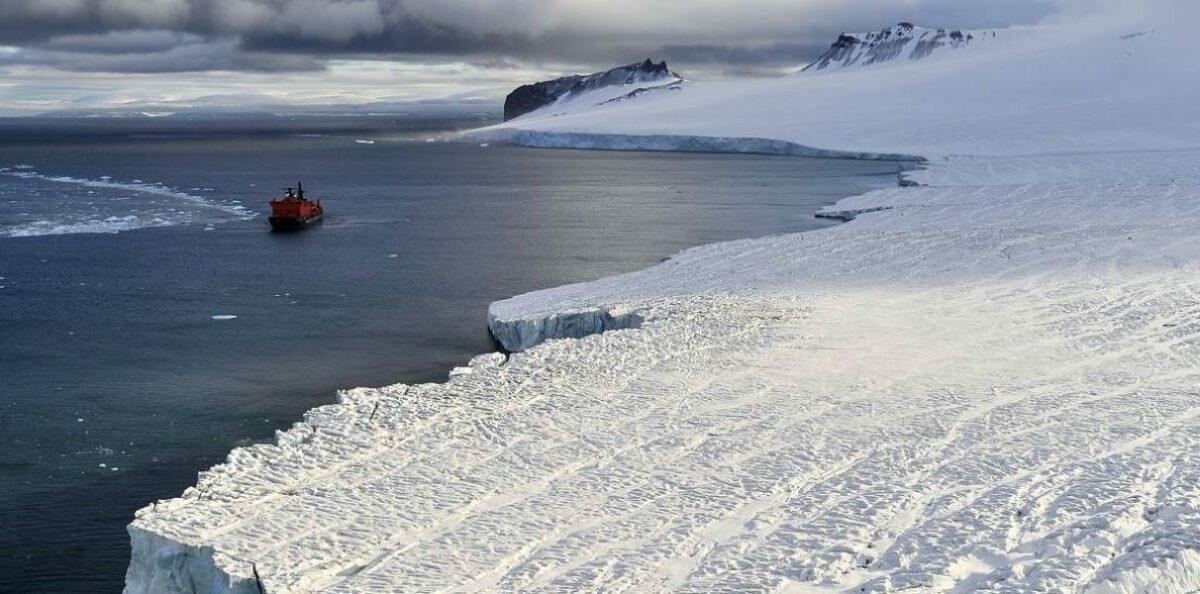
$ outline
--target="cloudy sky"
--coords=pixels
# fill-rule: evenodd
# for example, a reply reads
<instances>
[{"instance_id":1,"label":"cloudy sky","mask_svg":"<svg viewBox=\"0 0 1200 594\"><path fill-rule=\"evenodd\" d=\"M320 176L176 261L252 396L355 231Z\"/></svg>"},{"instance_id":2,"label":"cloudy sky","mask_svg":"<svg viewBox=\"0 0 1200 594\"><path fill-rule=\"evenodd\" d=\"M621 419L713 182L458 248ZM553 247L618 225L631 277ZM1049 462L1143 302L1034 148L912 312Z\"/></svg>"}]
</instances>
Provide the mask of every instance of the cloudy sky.
<instances>
[{"instance_id":1,"label":"cloudy sky","mask_svg":"<svg viewBox=\"0 0 1200 594\"><path fill-rule=\"evenodd\" d=\"M1055 12L1056 0L217 0L0 0L0 114L33 113L63 109L157 105L249 106L267 103L325 104L426 99L496 98L517 84L567 73L592 71L647 58L666 59L674 70L696 80L745 76L776 76L794 69L825 49L838 32L878 29L902 20L930 26L977 28L1033 23Z\"/></svg>"}]
</instances>

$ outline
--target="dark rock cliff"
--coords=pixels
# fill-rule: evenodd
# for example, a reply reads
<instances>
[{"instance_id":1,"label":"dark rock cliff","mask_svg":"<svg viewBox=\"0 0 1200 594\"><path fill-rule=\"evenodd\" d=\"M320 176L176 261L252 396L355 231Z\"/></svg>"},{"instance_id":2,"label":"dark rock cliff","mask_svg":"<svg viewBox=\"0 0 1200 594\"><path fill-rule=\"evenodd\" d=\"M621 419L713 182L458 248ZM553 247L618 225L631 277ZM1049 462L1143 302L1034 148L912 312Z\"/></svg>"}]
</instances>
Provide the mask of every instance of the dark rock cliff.
<instances>
[{"instance_id":1,"label":"dark rock cliff","mask_svg":"<svg viewBox=\"0 0 1200 594\"><path fill-rule=\"evenodd\" d=\"M510 93L506 98L504 106L504 120L507 121L533 111L563 98L579 95L605 87L663 80L678 79L678 75L668 69L666 62L655 63L648 59L643 62L628 65L601 72L585 75L573 75L522 86Z\"/></svg>"}]
</instances>

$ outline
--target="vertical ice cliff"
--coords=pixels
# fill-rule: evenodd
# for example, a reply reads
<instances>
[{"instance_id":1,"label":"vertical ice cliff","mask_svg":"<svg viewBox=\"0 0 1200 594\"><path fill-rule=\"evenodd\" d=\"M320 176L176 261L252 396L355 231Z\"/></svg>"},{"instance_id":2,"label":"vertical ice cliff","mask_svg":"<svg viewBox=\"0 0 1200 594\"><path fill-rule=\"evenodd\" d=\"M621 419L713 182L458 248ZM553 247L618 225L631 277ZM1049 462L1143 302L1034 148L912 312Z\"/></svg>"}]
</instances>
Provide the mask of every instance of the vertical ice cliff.
<instances>
[{"instance_id":1,"label":"vertical ice cliff","mask_svg":"<svg viewBox=\"0 0 1200 594\"><path fill-rule=\"evenodd\" d=\"M128 529L131 540L131 560L126 575L124 594L264 594L253 574L253 568L250 576L232 576L222 568L227 564L215 562L213 548L206 546L189 546L167 537L132 526Z\"/></svg>"},{"instance_id":2,"label":"vertical ice cliff","mask_svg":"<svg viewBox=\"0 0 1200 594\"><path fill-rule=\"evenodd\" d=\"M562 338L579 338L609 330L637 328L643 321L641 316L635 312L614 310L607 307L595 307L537 315L520 314L513 317L504 317L503 301L489 307L488 325L492 334L505 350L512 352L523 351L546 340Z\"/></svg>"}]
</instances>

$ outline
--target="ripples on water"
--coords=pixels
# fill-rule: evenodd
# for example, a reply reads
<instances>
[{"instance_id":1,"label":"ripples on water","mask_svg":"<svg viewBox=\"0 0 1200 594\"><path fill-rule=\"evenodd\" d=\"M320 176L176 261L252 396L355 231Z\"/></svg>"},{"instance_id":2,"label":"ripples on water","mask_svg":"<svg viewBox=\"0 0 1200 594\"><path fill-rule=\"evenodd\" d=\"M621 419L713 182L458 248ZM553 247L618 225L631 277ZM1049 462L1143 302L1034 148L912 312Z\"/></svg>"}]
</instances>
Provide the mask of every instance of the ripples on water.
<instances>
[{"instance_id":1,"label":"ripples on water","mask_svg":"<svg viewBox=\"0 0 1200 594\"><path fill-rule=\"evenodd\" d=\"M0 138L0 375L4 382L0 418L0 579L12 591L96 592L120 590L129 552L124 527L136 509L156 499L173 497L195 481L195 472L220 461L231 447L268 439L311 407L331 402L336 388L443 379L447 370L492 347L483 323L488 302L518 293L641 268L694 244L826 226L811 213L842 196L894 184L897 164L753 156L562 151L423 142L435 132L422 122L378 120L365 130L307 123L293 134L234 135L195 124L183 137L116 137ZM268 234L263 214L267 199L298 180L327 203L328 221L313 230L291 235Z\"/></svg>"}]
</instances>

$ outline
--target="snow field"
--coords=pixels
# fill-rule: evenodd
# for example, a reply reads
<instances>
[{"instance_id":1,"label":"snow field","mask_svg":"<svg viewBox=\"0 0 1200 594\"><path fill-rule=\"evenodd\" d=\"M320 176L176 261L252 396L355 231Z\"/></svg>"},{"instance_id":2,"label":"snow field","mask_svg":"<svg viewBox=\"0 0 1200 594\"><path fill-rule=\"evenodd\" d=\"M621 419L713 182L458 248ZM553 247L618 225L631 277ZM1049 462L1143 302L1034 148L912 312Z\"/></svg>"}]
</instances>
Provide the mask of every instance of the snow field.
<instances>
[{"instance_id":1,"label":"snow field","mask_svg":"<svg viewBox=\"0 0 1200 594\"><path fill-rule=\"evenodd\" d=\"M1152 159L1166 175L1106 174L1120 162L1137 169L1140 155L939 161L917 176L932 186L872 192L836 208L892 207L822 231L703 246L642 272L515 298L493 311L550 311L583 305L637 310L645 321L640 329L546 342L520 354L482 356L446 384L360 389L343 394L343 403L315 410L276 444L237 450L180 498L145 509L131 527L135 544L160 538L183 547L148 547L131 565L128 591L253 591L255 569L269 592L494 591L694 591L774 589L804 591L1141 591L1184 592L1199 587L1200 453L1198 343L1200 238L1200 153L1157 153ZM995 175L1023 178L1019 185L989 185Z\"/></svg>"},{"instance_id":2,"label":"snow field","mask_svg":"<svg viewBox=\"0 0 1200 594\"><path fill-rule=\"evenodd\" d=\"M1196 40L1181 2L1159 0L1122 8L1122 19L1037 28L964 52L941 52L921 60L764 81L695 84L600 105L578 98L476 133L481 139L598 148L822 151L926 156L927 168L904 176L917 184L847 198L828 210L853 221L819 231L699 246L639 272L517 296L489 307L489 326L518 353L482 355L440 384L347 390L339 404L316 409L273 444L238 449L180 497L144 508L130 527L134 553L127 576L127 593L504 591L1057 592L1193 592L1200 589L1200 139Z\"/></svg>"}]
</instances>

